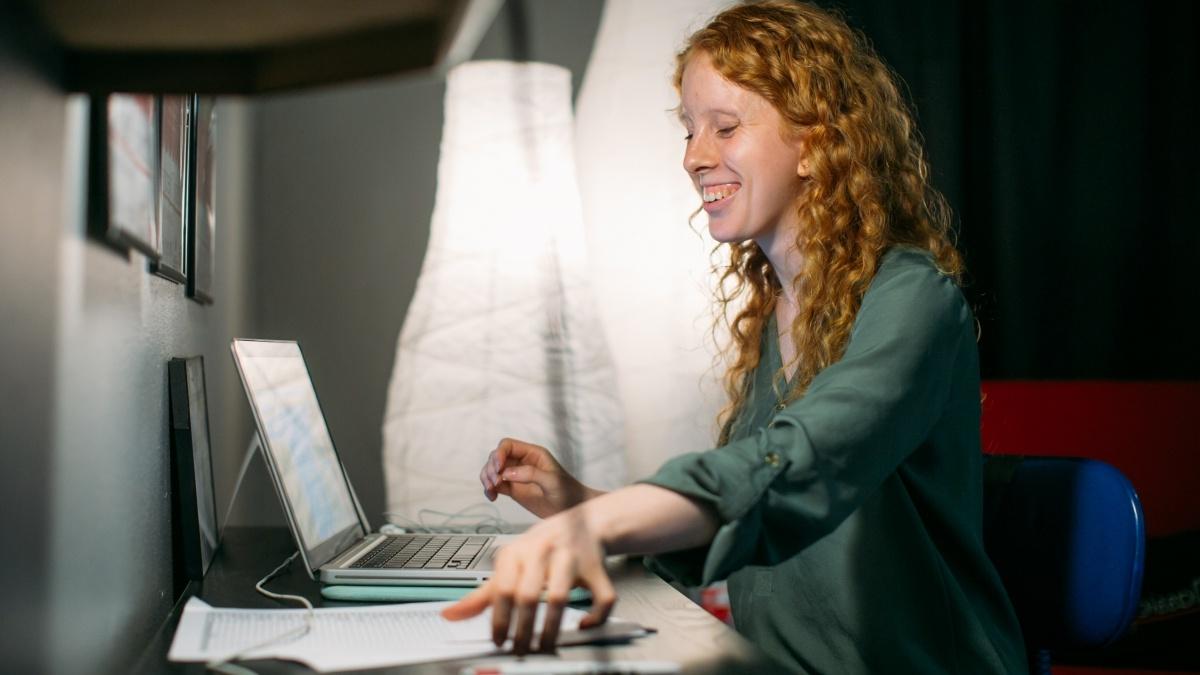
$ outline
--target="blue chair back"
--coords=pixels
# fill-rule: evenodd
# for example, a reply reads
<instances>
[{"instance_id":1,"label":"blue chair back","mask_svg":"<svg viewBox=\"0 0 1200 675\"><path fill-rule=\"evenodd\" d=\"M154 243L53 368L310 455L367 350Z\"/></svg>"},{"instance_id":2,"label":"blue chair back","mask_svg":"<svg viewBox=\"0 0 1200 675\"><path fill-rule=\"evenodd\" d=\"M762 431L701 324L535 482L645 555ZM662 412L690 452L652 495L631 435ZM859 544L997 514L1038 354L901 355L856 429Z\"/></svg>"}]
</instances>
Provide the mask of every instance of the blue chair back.
<instances>
[{"instance_id":1,"label":"blue chair back","mask_svg":"<svg viewBox=\"0 0 1200 675\"><path fill-rule=\"evenodd\" d=\"M1122 635L1134 617L1140 596L1145 549L1145 529L1141 505L1134 487L1120 471L1101 461L1075 458L988 456L985 463L984 534L986 550L997 568L1015 608L1031 658L1032 672L1049 672L1050 652L1086 650L1106 646Z\"/></svg>"}]
</instances>

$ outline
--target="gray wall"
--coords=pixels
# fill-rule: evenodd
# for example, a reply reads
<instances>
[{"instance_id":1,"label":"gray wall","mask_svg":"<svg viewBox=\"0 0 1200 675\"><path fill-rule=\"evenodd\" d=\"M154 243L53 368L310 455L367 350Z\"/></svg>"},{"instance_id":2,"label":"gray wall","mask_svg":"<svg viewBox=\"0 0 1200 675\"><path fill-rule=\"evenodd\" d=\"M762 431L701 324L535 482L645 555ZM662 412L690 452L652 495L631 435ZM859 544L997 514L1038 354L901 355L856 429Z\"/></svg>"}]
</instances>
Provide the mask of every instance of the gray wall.
<instances>
[{"instance_id":1,"label":"gray wall","mask_svg":"<svg viewBox=\"0 0 1200 675\"><path fill-rule=\"evenodd\" d=\"M49 526L53 497L50 493L54 418L53 414L58 278L56 267L61 214L60 191L65 113L62 99L46 86L33 58L11 48L16 37L4 12L0 12L0 137L0 482L0 524L7 554L18 542L22 555L0 555L0 575L8 581L0 605L0 655L16 670L33 670L45 662L43 626L47 620Z\"/></svg>"},{"instance_id":2,"label":"gray wall","mask_svg":"<svg viewBox=\"0 0 1200 675\"><path fill-rule=\"evenodd\" d=\"M171 608L172 589L165 363L173 356L203 354L206 364L218 511L224 512L251 428L246 403L228 353L233 336L295 337L304 345L331 428L373 524L380 524L384 500L380 461L381 421L396 339L422 258L432 211L444 84L438 75L396 78L251 101L225 100L219 105L216 306L203 307L185 298L182 287L148 273L142 256L122 256L84 236L87 100L66 95L53 85L57 64L25 34L25 22L12 3L0 3L0 535L6 543L0 566L6 589L0 596L0 671L124 672ZM577 87L603 6L600 0L519 1L504 10L478 51L482 57L548 60L573 68ZM281 523L280 508L260 462L256 461L239 496L233 523Z\"/></svg>"},{"instance_id":3,"label":"gray wall","mask_svg":"<svg viewBox=\"0 0 1200 675\"><path fill-rule=\"evenodd\" d=\"M9 672L97 672L126 670L172 605L169 450L167 432L166 361L173 356L204 354L208 367L212 438L221 464L227 464L225 448L243 442L250 428L240 408L228 404L241 396L227 353L227 340L244 325L244 204L247 167L245 106L223 104L218 166L220 199L215 307L203 307L185 298L183 287L148 273L145 259L138 255L122 256L86 238L84 221L87 101L65 95L50 83L54 62L22 47L21 22L0 10L0 449L0 526L5 544L0 569L6 591L0 595L0 669Z\"/></svg>"},{"instance_id":4,"label":"gray wall","mask_svg":"<svg viewBox=\"0 0 1200 675\"><path fill-rule=\"evenodd\" d=\"M381 461L381 427L398 334L423 260L433 206L442 121L444 77L432 73L259 99L255 103L254 295L258 336L300 340L333 437L373 526L382 524L385 499ZM602 0L529 0L507 3L478 47L475 57L548 61L569 67L578 90L603 8ZM237 522L282 523L265 471L256 464L233 520Z\"/></svg>"}]
</instances>

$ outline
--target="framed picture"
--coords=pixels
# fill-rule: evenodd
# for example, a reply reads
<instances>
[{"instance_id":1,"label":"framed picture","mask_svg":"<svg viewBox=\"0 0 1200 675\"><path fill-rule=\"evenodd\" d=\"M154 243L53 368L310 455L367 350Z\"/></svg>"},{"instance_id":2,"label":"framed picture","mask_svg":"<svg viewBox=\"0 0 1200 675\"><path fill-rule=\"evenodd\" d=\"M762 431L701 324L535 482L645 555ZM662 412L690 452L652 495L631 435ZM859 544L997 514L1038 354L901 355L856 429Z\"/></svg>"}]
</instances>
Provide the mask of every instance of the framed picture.
<instances>
[{"instance_id":1,"label":"framed picture","mask_svg":"<svg viewBox=\"0 0 1200 675\"><path fill-rule=\"evenodd\" d=\"M149 94L111 94L106 97L94 97L91 111L89 165L89 231L97 238L121 250L136 249L154 261L160 257L158 221L156 211L159 164L159 115L157 98Z\"/></svg>"},{"instance_id":2,"label":"framed picture","mask_svg":"<svg viewBox=\"0 0 1200 675\"><path fill-rule=\"evenodd\" d=\"M191 224L187 250L187 294L199 302L206 304L213 303L214 249L216 226L216 183L215 150L217 129L215 98L202 96L193 98L193 126L192 197L190 215Z\"/></svg>"},{"instance_id":3,"label":"framed picture","mask_svg":"<svg viewBox=\"0 0 1200 675\"><path fill-rule=\"evenodd\" d=\"M190 117L192 96L168 95L160 98L160 129L158 186L156 203L159 226L159 258L151 263L152 272L176 282L185 283L187 279L186 272L185 245L187 233L186 216L188 189L187 177L190 153Z\"/></svg>"},{"instance_id":4,"label":"framed picture","mask_svg":"<svg viewBox=\"0 0 1200 675\"><path fill-rule=\"evenodd\" d=\"M174 496L172 500L176 566L180 579L201 579L208 570L219 543L219 534L215 503L203 357L172 358L168 364L169 399L172 458L171 462L174 479Z\"/></svg>"}]
</instances>

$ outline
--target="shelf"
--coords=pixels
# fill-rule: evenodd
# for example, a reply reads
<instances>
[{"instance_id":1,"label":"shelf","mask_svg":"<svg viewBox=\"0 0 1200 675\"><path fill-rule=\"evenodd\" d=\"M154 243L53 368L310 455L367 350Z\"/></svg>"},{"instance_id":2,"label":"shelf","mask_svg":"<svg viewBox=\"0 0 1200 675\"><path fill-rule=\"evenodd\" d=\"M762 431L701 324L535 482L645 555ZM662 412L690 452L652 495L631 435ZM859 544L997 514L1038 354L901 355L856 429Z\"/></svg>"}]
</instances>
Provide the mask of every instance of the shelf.
<instances>
[{"instance_id":1,"label":"shelf","mask_svg":"<svg viewBox=\"0 0 1200 675\"><path fill-rule=\"evenodd\" d=\"M63 87L69 91L192 92L215 94L253 94L330 84L357 79L429 69L443 63L462 41L464 26L471 29L475 43L499 8L500 0L265 0L188 0L28 0L30 28L46 36L56 53Z\"/></svg>"}]
</instances>

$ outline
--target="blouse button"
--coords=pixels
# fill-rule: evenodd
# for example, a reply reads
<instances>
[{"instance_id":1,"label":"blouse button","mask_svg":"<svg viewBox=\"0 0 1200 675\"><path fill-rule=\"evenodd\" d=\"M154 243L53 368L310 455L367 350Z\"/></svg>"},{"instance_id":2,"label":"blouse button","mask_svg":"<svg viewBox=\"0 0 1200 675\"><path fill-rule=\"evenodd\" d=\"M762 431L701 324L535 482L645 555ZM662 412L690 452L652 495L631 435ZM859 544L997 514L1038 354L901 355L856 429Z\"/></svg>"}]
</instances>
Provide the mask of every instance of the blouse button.
<instances>
[{"instance_id":1,"label":"blouse button","mask_svg":"<svg viewBox=\"0 0 1200 675\"><path fill-rule=\"evenodd\" d=\"M766 464L772 467L778 467L780 464L780 457L778 453L772 451L768 453L764 456L764 460Z\"/></svg>"}]
</instances>

